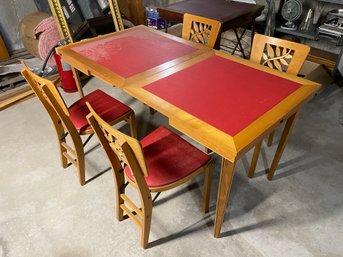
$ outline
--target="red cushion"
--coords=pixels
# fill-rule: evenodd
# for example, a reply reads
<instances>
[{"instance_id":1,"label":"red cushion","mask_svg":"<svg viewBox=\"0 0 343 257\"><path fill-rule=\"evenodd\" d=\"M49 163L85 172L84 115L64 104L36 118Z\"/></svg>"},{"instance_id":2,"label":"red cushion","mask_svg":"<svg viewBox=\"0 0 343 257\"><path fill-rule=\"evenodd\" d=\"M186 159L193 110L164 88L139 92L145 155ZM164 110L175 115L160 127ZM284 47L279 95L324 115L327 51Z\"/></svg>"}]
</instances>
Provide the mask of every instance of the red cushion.
<instances>
[{"instance_id":1,"label":"red cushion","mask_svg":"<svg viewBox=\"0 0 343 257\"><path fill-rule=\"evenodd\" d=\"M105 121L109 123L114 120L125 114L131 110L131 108L117 100L100 90L95 90L81 99L77 101L69 107L70 117L72 122L78 131L83 131L91 128L86 118L89 113L88 107L84 104L88 101L91 105L97 114L102 117Z\"/></svg>"},{"instance_id":2,"label":"red cushion","mask_svg":"<svg viewBox=\"0 0 343 257\"><path fill-rule=\"evenodd\" d=\"M160 127L141 140L149 176L145 177L148 187L156 187L165 186L186 177L209 161L210 156L195 147L171 131L164 127ZM131 173L130 168L126 165L125 172L130 180L134 181L134 178Z\"/></svg>"}]
</instances>

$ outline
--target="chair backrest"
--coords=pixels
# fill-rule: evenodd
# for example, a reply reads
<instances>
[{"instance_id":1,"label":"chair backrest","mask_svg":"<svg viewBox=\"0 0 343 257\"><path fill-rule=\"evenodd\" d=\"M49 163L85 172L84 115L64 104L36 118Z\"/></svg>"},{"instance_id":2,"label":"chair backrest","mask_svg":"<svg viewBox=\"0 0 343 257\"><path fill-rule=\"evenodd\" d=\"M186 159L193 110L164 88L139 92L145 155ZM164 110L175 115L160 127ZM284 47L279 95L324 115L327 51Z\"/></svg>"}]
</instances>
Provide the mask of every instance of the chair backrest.
<instances>
[{"instance_id":1,"label":"chair backrest","mask_svg":"<svg viewBox=\"0 0 343 257\"><path fill-rule=\"evenodd\" d=\"M61 124L61 120L65 129L66 129L72 134L78 134L75 127L72 123L69 117L70 115L69 111L65 103L58 90L52 81L41 77L35 74L27 67L22 60L22 64L24 68L21 72L24 77L27 81L30 86L42 103L50 116L56 128L57 129Z\"/></svg>"},{"instance_id":2,"label":"chair backrest","mask_svg":"<svg viewBox=\"0 0 343 257\"><path fill-rule=\"evenodd\" d=\"M43 78L37 75L31 71L23 61L21 61L22 64L24 68L21 72L21 73L28 83L31 88L42 103L50 115L56 112L51 104L51 103L46 95L43 90L44 85L45 86L49 87L56 97L56 101L58 102L61 107L61 109L67 114L65 115L69 115L69 112L64 101L56 87L52 81Z\"/></svg>"},{"instance_id":3,"label":"chair backrest","mask_svg":"<svg viewBox=\"0 0 343 257\"><path fill-rule=\"evenodd\" d=\"M213 48L215 44L220 31L221 23L218 21L199 16L194 15L186 13L183 18L182 38L206 45Z\"/></svg>"},{"instance_id":4,"label":"chair backrest","mask_svg":"<svg viewBox=\"0 0 343 257\"><path fill-rule=\"evenodd\" d=\"M252 49L250 57L251 61L280 71L295 75L297 75L308 55L310 50L310 47L306 45L286 40L259 34L255 34L254 37Z\"/></svg>"},{"instance_id":5,"label":"chair backrest","mask_svg":"<svg viewBox=\"0 0 343 257\"><path fill-rule=\"evenodd\" d=\"M87 116L88 121L93 129L105 151L111 163L113 169L115 173L121 169L120 165L120 161L129 166L139 188L143 188L147 189L147 185L145 181L144 176L148 176L148 171L146 165L144 156L140 142L134 138L124 134L112 127L99 116L87 101L87 105L90 111L90 112Z\"/></svg>"}]
</instances>

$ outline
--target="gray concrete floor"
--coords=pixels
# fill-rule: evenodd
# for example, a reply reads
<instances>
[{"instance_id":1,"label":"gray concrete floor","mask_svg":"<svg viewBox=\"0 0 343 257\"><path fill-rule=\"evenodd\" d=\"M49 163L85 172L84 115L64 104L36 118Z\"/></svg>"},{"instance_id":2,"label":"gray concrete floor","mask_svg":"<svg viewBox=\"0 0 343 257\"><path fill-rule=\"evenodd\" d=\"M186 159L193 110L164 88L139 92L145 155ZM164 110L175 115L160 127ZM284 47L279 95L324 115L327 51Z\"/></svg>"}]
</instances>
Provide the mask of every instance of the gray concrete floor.
<instances>
[{"instance_id":1,"label":"gray concrete floor","mask_svg":"<svg viewBox=\"0 0 343 257\"><path fill-rule=\"evenodd\" d=\"M73 257L80 256L298 256L343 256L343 90L332 85L303 107L294 131L273 181L267 181L265 172L276 148L275 144L270 148L264 146L255 177L248 180L247 171L251 155L251 151L238 162L230 198L222 230L222 236L218 239L213 238L213 225L220 159L214 154L217 163L212 187L211 210L209 214L203 214L200 210L202 184L203 178L199 177L186 185L162 194L154 206L149 249L143 250L140 246L138 229L130 219L119 223L114 216L114 187L112 173L108 170L109 164L95 137L86 149L92 150L86 157L86 175L88 179L106 171L83 187L79 186L76 171L72 166L65 170L60 165L59 154L53 127L45 111L36 97L0 112L0 257L39 256ZM150 116L148 108L119 90L105 85L94 78L85 89L91 91L98 87L111 94L134 108L137 116L140 137L162 124L169 123L160 113ZM76 99L77 95L64 94L69 104ZM128 127L124 125L123 130L128 132Z\"/></svg>"}]
</instances>

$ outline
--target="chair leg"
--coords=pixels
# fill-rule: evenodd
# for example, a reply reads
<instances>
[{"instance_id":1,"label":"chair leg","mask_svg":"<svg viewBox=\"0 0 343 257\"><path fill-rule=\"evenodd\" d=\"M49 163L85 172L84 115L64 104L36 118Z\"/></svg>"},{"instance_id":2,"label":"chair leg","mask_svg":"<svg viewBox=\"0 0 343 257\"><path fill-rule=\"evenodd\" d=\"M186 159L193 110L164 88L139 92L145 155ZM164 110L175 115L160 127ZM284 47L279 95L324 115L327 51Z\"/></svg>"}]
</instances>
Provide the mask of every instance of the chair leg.
<instances>
[{"instance_id":1,"label":"chair leg","mask_svg":"<svg viewBox=\"0 0 343 257\"><path fill-rule=\"evenodd\" d=\"M137 132L136 121L134 112L131 112L133 113L129 116L129 120L130 130L131 136L137 139Z\"/></svg>"},{"instance_id":2,"label":"chair leg","mask_svg":"<svg viewBox=\"0 0 343 257\"><path fill-rule=\"evenodd\" d=\"M203 197L202 210L205 214L206 213L209 211L209 202L210 198L211 186L213 172L214 164L213 160L211 160L204 169L205 169L204 174L204 182Z\"/></svg>"},{"instance_id":3,"label":"chair leg","mask_svg":"<svg viewBox=\"0 0 343 257\"><path fill-rule=\"evenodd\" d=\"M143 209L142 227L141 230L141 246L145 249L147 248L148 244L150 231L152 215L152 206L151 195L150 198L149 202Z\"/></svg>"},{"instance_id":4,"label":"chair leg","mask_svg":"<svg viewBox=\"0 0 343 257\"><path fill-rule=\"evenodd\" d=\"M65 170L68 166L68 160L65 154L67 151L67 149L62 145L66 143L66 139L65 138L67 134L66 133L63 127L59 118L55 118L58 120L52 119L54 124L57 135L58 140L59 144L60 152L62 166Z\"/></svg>"},{"instance_id":5,"label":"chair leg","mask_svg":"<svg viewBox=\"0 0 343 257\"><path fill-rule=\"evenodd\" d=\"M59 143L60 150L61 160L62 166L65 170L68 166L68 160L65 155L64 155L67 151L65 147L63 147L62 143L66 143L65 140L64 138L64 140L60 140Z\"/></svg>"},{"instance_id":6,"label":"chair leg","mask_svg":"<svg viewBox=\"0 0 343 257\"><path fill-rule=\"evenodd\" d=\"M69 149L71 154L75 156L76 161L71 162L76 166L79 177L79 181L81 186L85 185L85 157L83 143L79 134L77 134L73 132L69 132L74 146L74 150L70 149L72 148Z\"/></svg>"},{"instance_id":7,"label":"chair leg","mask_svg":"<svg viewBox=\"0 0 343 257\"><path fill-rule=\"evenodd\" d=\"M251 178L255 175L254 174L256 167L259 155L260 155L261 146L262 144L262 139L255 147L252 159L250 166L248 177Z\"/></svg>"},{"instance_id":8,"label":"chair leg","mask_svg":"<svg viewBox=\"0 0 343 257\"><path fill-rule=\"evenodd\" d=\"M80 150L76 149L77 168L77 169L79 177L79 182L81 186L85 185L85 158L83 148Z\"/></svg>"},{"instance_id":9,"label":"chair leg","mask_svg":"<svg viewBox=\"0 0 343 257\"><path fill-rule=\"evenodd\" d=\"M116 207L115 205L116 211L116 218L120 221L122 221L124 218L124 212L122 208L120 206L125 203L124 202L123 197L122 199L121 194L125 194L125 181L124 176L122 171L120 174L120 176L115 176L115 174L114 173L115 179L114 177L115 182L116 192Z\"/></svg>"},{"instance_id":10,"label":"chair leg","mask_svg":"<svg viewBox=\"0 0 343 257\"><path fill-rule=\"evenodd\" d=\"M275 132L275 130L273 130L269 135L267 145L268 147L272 146L274 136Z\"/></svg>"}]
</instances>

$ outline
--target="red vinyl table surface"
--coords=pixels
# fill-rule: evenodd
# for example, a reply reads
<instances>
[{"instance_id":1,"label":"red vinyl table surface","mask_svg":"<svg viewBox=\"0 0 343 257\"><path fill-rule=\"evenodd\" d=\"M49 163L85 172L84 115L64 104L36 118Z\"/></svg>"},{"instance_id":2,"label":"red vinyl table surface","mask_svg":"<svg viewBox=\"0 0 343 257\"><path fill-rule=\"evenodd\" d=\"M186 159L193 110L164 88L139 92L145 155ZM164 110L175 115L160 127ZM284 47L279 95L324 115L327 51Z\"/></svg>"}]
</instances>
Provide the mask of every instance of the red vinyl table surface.
<instances>
[{"instance_id":1,"label":"red vinyl table surface","mask_svg":"<svg viewBox=\"0 0 343 257\"><path fill-rule=\"evenodd\" d=\"M197 48L187 45L171 39L167 38L145 29L138 29L129 31L84 44L73 47L72 50L85 57L125 78L132 76L164 63L185 55L195 52Z\"/></svg>"},{"instance_id":2,"label":"red vinyl table surface","mask_svg":"<svg viewBox=\"0 0 343 257\"><path fill-rule=\"evenodd\" d=\"M300 84L281 78L259 70L240 64L219 56L214 56L203 61L160 80L144 86L144 89L161 98L179 108L232 136L234 136L250 124L299 88Z\"/></svg>"}]
</instances>

